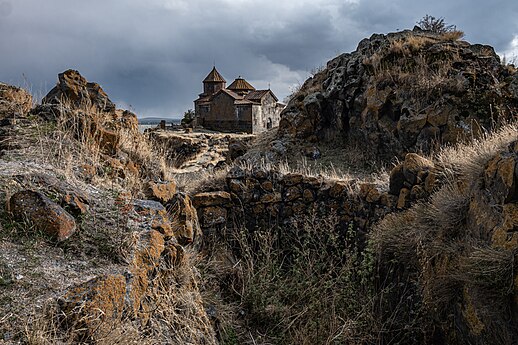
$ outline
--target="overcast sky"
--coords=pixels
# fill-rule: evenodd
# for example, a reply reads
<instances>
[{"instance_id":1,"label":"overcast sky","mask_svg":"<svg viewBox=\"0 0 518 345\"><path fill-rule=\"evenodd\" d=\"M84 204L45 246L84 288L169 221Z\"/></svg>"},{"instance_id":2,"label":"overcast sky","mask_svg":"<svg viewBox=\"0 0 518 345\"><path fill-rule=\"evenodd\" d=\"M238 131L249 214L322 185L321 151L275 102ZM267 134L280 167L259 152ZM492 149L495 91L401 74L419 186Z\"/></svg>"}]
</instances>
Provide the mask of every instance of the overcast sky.
<instances>
[{"instance_id":1,"label":"overcast sky","mask_svg":"<svg viewBox=\"0 0 518 345\"><path fill-rule=\"evenodd\" d=\"M271 88L281 100L290 93L294 86L304 81L309 72L340 53L354 50L361 39L375 33L385 33L411 27L426 14L441 16L465 32L467 41L492 45L500 53L512 58L518 55L518 0L285 0L72 0L0 0L0 81L30 87L33 93L40 97L46 94L56 82L57 74L69 68L78 69L88 80L100 83L112 100L122 107L130 108L141 117L152 116L180 117L202 90L201 81L211 69L214 62L229 84L240 74L257 88Z\"/></svg>"}]
</instances>

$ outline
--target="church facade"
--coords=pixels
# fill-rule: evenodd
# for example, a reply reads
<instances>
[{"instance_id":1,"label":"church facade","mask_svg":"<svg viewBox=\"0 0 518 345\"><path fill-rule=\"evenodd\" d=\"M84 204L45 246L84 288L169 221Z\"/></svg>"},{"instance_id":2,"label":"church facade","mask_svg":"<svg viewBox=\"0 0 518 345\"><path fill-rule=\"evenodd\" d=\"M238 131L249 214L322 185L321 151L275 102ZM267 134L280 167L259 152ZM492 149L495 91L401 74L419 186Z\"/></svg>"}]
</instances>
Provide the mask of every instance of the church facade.
<instances>
[{"instance_id":1,"label":"church facade","mask_svg":"<svg viewBox=\"0 0 518 345\"><path fill-rule=\"evenodd\" d=\"M214 67L203 81L203 92L194 102L196 125L208 129L226 132L236 132L259 133L278 126L280 119L280 113L285 106L277 101L279 100L271 90L257 90L243 78L238 77L226 88L226 82L222 75Z\"/></svg>"}]
</instances>

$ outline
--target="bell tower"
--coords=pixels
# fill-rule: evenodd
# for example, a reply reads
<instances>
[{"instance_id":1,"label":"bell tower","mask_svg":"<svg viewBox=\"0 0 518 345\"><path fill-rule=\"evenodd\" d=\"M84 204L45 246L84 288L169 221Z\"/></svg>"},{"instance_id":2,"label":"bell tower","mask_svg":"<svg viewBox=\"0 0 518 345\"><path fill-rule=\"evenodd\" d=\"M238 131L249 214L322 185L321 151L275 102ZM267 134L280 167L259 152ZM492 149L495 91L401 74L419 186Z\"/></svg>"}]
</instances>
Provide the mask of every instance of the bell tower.
<instances>
[{"instance_id":1,"label":"bell tower","mask_svg":"<svg viewBox=\"0 0 518 345\"><path fill-rule=\"evenodd\" d=\"M226 86L226 81L221 74L217 71L215 66L214 66L210 73L207 76L203 81L204 90L203 95L208 96L212 95L220 90L225 88Z\"/></svg>"}]
</instances>

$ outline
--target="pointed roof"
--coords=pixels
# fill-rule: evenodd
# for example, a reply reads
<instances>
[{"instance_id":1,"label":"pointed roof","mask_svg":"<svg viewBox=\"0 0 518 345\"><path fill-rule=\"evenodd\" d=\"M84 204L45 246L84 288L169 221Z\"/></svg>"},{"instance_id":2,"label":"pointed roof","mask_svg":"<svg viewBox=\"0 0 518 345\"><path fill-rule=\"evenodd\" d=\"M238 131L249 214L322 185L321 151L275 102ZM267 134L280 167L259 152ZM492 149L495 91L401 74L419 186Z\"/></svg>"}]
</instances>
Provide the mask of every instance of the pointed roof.
<instances>
[{"instance_id":1,"label":"pointed roof","mask_svg":"<svg viewBox=\"0 0 518 345\"><path fill-rule=\"evenodd\" d=\"M207 76L203 81L204 83L209 82L225 82L226 84L226 81L221 74L217 71L215 66L214 66L210 73Z\"/></svg>"},{"instance_id":2,"label":"pointed roof","mask_svg":"<svg viewBox=\"0 0 518 345\"><path fill-rule=\"evenodd\" d=\"M255 89L253 86L244 79L239 76L240 77L236 78L232 84L227 87L228 89L236 91L254 91Z\"/></svg>"}]
</instances>

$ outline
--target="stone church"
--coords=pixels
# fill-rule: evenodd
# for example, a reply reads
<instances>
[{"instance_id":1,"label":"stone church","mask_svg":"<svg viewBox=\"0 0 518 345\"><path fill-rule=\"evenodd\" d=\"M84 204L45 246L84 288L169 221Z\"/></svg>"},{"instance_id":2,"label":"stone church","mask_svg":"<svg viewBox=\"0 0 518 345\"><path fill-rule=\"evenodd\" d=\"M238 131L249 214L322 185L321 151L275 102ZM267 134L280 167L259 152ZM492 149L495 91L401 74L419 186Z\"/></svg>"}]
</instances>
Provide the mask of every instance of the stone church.
<instances>
[{"instance_id":1,"label":"stone church","mask_svg":"<svg viewBox=\"0 0 518 345\"><path fill-rule=\"evenodd\" d=\"M259 133L278 126L280 119L280 112L285 106L277 101L279 100L270 89L266 90L257 90L243 78L238 77L226 88L226 81L218 71L214 67L203 81L203 93L194 101L196 125L201 126L208 129L229 132L236 132Z\"/></svg>"}]
</instances>

